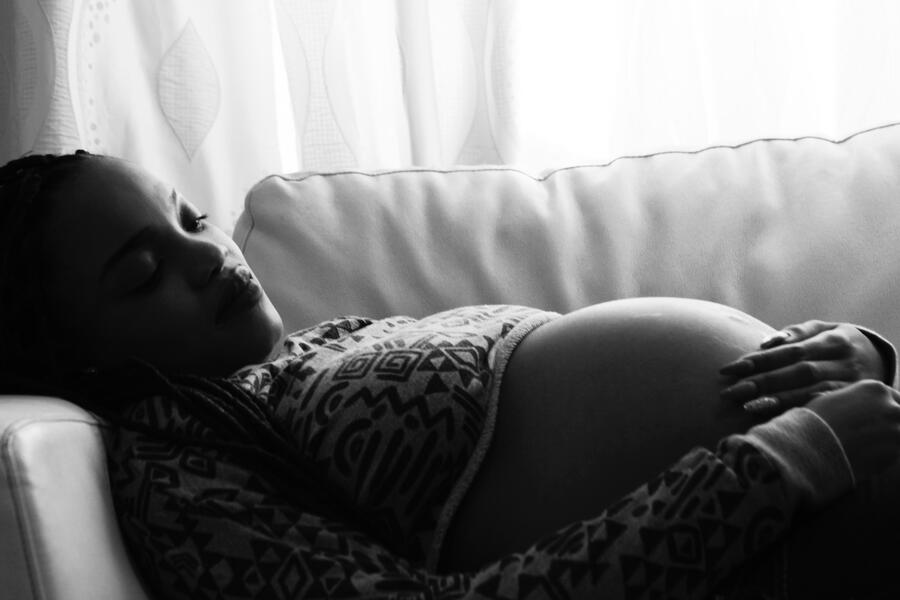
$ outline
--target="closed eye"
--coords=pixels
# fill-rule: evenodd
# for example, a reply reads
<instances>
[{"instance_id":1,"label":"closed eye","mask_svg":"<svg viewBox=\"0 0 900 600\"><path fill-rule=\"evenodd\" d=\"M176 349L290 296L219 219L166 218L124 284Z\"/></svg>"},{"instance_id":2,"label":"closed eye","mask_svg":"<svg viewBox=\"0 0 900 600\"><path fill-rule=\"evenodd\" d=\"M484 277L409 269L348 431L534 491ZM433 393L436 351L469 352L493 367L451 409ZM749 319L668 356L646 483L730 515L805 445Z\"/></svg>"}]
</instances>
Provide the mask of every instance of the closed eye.
<instances>
[{"instance_id":1,"label":"closed eye","mask_svg":"<svg viewBox=\"0 0 900 600\"><path fill-rule=\"evenodd\" d=\"M139 285L131 290L131 293L138 294L147 293L153 290L157 285L161 279L163 265L163 261L159 261L157 267L149 278Z\"/></svg>"}]
</instances>

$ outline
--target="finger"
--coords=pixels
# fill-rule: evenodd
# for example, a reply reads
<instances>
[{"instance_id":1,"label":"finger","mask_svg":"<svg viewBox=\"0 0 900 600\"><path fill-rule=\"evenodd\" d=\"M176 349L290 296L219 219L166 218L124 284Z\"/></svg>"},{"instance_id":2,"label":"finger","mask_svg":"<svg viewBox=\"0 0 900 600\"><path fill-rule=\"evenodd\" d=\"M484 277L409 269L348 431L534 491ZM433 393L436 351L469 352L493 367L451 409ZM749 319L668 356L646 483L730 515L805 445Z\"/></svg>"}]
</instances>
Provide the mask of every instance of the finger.
<instances>
[{"instance_id":1,"label":"finger","mask_svg":"<svg viewBox=\"0 0 900 600\"><path fill-rule=\"evenodd\" d=\"M831 332L833 327L822 331L810 338L800 342L792 343L766 350L751 352L728 364L720 369L721 374L730 376L743 377L779 368L805 360L820 360L844 358L852 352L852 344L846 335L836 332Z\"/></svg>"},{"instance_id":2,"label":"finger","mask_svg":"<svg viewBox=\"0 0 900 600\"><path fill-rule=\"evenodd\" d=\"M805 346L792 344L778 347L768 350L758 351L747 354L721 368L720 373L724 375L743 377L785 366L803 360L806 356Z\"/></svg>"},{"instance_id":3,"label":"finger","mask_svg":"<svg viewBox=\"0 0 900 600\"><path fill-rule=\"evenodd\" d=\"M786 342L790 337L791 334L785 330L780 330L767 337L761 342L760 347L762 349L768 349L779 345Z\"/></svg>"},{"instance_id":4,"label":"finger","mask_svg":"<svg viewBox=\"0 0 900 600\"><path fill-rule=\"evenodd\" d=\"M743 405L744 411L755 414L780 412L782 410L780 406L780 401L778 397L770 396L764 396L745 402Z\"/></svg>"},{"instance_id":5,"label":"finger","mask_svg":"<svg viewBox=\"0 0 900 600\"><path fill-rule=\"evenodd\" d=\"M856 372L851 365L843 361L801 361L785 367L761 374L746 378L722 390L720 394L722 399L735 402L744 402L760 396L771 395L805 388L824 381L845 381L854 380Z\"/></svg>"},{"instance_id":6,"label":"finger","mask_svg":"<svg viewBox=\"0 0 900 600\"><path fill-rule=\"evenodd\" d=\"M788 326L765 339L760 346L763 350L788 342L794 343L808 339L823 332L839 326L839 323L826 322L819 320L811 320L801 323Z\"/></svg>"},{"instance_id":7,"label":"finger","mask_svg":"<svg viewBox=\"0 0 900 600\"><path fill-rule=\"evenodd\" d=\"M900 391L891 387L887 388L892 398L895 403L900 404Z\"/></svg>"},{"instance_id":8,"label":"finger","mask_svg":"<svg viewBox=\"0 0 900 600\"><path fill-rule=\"evenodd\" d=\"M811 386L756 398L743 403L744 410L756 414L786 411L792 408L805 405L811 400L821 395L841 389L851 384L845 381L823 381Z\"/></svg>"}]
</instances>

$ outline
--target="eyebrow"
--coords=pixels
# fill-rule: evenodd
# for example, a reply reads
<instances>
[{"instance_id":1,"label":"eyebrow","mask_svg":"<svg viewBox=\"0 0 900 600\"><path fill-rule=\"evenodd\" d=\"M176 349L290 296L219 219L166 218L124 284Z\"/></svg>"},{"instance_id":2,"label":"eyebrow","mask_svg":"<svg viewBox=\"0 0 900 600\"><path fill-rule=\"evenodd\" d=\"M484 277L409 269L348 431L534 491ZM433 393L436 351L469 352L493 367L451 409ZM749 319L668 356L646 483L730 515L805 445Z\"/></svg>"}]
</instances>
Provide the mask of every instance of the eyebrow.
<instances>
[{"instance_id":1,"label":"eyebrow","mask_svg":"<svg viewBox=\"0 0 900 600\"><path fill-rule=\"evenodd\" d=\"M142 228L133 235L107 259L101 271L100 279L103 280L111 269L129 253L146 243L147 240L153 236L153 227L148 225ZM168 203L174 207L177 206L177 192L173 189L168 198Z\"/></svg>"}]
</instances>

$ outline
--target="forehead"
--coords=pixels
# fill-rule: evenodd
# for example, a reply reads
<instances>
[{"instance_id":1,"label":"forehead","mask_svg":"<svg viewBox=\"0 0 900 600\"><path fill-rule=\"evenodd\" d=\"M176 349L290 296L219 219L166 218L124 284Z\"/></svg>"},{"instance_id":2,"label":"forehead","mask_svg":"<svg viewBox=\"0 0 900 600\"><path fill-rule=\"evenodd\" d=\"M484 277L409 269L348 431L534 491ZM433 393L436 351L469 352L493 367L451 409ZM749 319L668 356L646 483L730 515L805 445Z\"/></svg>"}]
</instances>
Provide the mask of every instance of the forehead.
<instances>
[{"instance_id":1,"label":"forehead","mask_svg":"<svg viewBox=\"0 0 900 600\"><path fill-rule=\"evenodd\" d=\"M105 223L120 222L124 225L130 222L135 222L166 212L170 190L165 184L145 171L126 162L114 159L103 158L92 160L70 178L57 192L52 202L50 224L60 224L66 228L89 229L98 221Z\"/></svg>"},{"instance_id":2,"label":"forehead","mask_svg":"<svg viewBox=\"0 0 900 600\"><path fill-rule=\"evenodd\" d=\"M60 195L62 203L79 205L78 209L83 209L90 205L105 210L122 207L127 210L137 210L150 207L160 208L165 206L162 202L168 194L167 186L151 174L140 168L125 161L109 158L99 158L88 163L71 178Z\"/></svg>"},{"instance_id":3,"label":"forehead","mask_svg":"<svg viewBox=\"0 0 900 600\"><path fill-rule=\"evenodd\" d=\"M146 226L161 223L167 219L171 189L150 174L126 162L115 159L99 158L88 163L61 186L51 201L49 213L44 223L45 245L52 258L59 253L74 253L82 260L89 258L97 260L113 251L134 232Z\"/></svg>"}]
</instances>

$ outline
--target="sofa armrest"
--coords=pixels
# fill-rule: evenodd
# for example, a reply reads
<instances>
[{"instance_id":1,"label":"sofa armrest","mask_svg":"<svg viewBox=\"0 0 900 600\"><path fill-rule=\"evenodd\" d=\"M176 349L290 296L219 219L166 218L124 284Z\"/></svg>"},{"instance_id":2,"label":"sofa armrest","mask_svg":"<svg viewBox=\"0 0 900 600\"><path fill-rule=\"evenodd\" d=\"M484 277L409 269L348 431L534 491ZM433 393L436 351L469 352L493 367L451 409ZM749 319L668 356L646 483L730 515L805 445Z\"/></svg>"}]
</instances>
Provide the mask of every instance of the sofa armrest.
<instances>
[{"instance_id":1,"label":"sofa armrest","mask_svg":"<svg viewBox=\"0 0 900 600\"><path fill-rule=\"evenodd\" d=\"M147 600L150 596L144 589L131 563L120 534L112 504L101 426L91 414L59 398L0 395L0 531L5 532L0 542L0 578L4 598L58 600Z\"/></svg>"}]
</instances>

